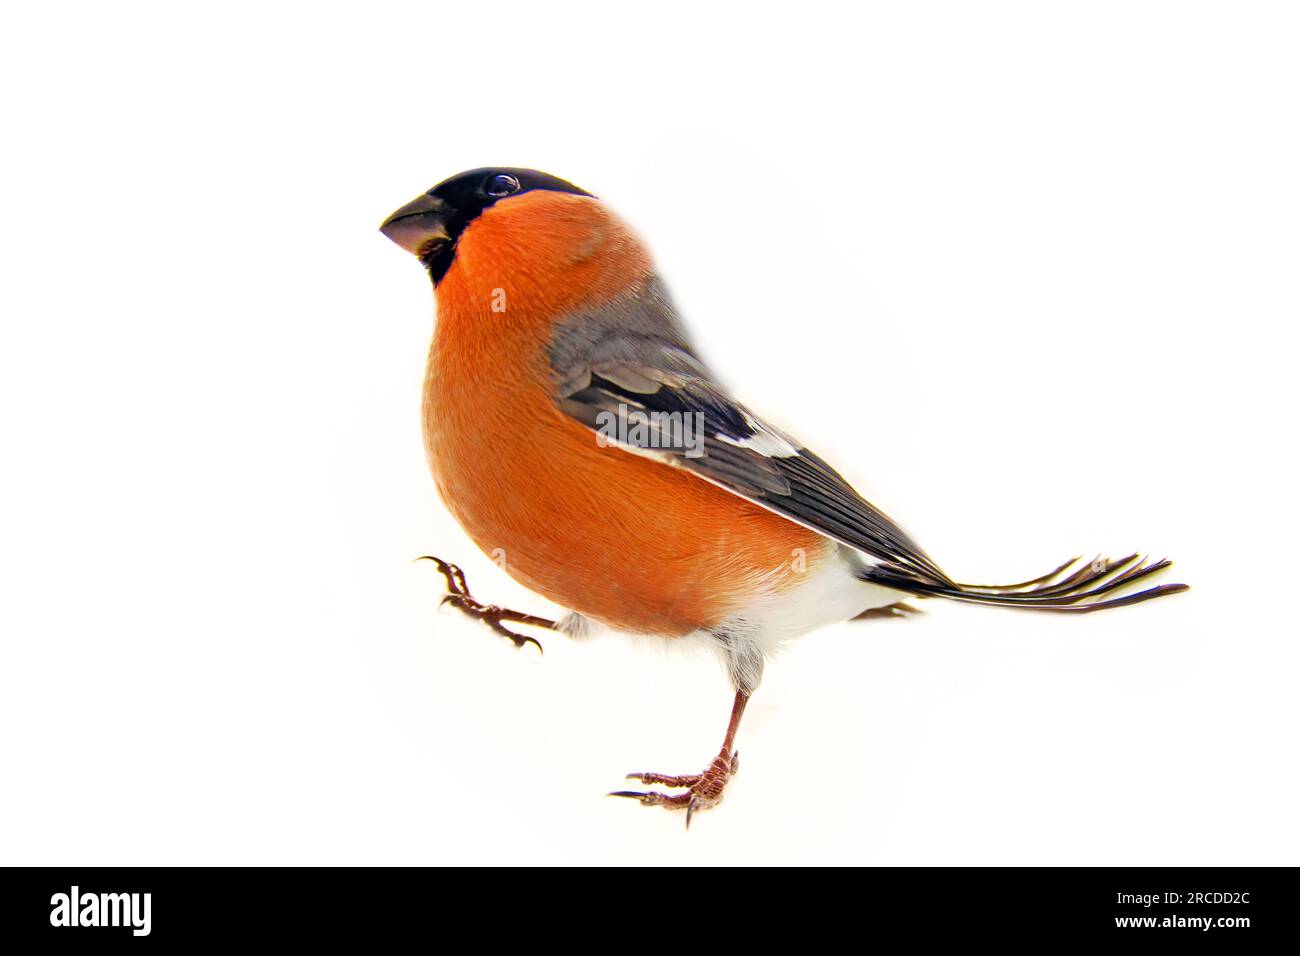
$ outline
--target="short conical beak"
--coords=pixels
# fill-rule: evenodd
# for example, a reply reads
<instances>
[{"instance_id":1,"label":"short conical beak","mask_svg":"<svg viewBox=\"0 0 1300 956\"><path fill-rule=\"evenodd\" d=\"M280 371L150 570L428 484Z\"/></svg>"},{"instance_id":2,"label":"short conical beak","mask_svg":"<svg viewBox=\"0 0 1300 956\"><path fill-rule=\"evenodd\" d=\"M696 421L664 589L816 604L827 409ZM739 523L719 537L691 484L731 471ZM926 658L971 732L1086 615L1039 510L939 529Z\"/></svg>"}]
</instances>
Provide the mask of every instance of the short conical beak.
<instances>
[{"instance_id":1,"label":"short conical beak","mask_svg":"<svg viewBox=\"0 0 1300 956\"><path fill-rule=\"evenodd\" d=\"M380 231L392 241L421 259L427 258L439 244L449 241L451 237L447 230L445 217L448 212L445 201L425 193L392 213L381 225Z\"/></svg>"}]
</instances>

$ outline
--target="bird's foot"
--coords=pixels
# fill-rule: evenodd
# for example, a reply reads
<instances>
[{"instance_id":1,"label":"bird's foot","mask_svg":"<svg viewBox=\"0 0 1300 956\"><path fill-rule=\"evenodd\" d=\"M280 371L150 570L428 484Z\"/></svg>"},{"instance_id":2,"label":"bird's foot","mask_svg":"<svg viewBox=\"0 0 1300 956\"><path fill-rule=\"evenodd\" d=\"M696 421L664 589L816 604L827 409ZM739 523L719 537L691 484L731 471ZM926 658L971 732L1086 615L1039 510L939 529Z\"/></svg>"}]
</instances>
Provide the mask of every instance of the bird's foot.
<instances>
[{"instance_id":1,"label":"bird's foot","mask_svg":"<svg viewBox=\"0 0 1300 956\"><path fill-rule=\"evenodd\" d=\"M469 592L463 571L457 566L432 555L428 555L415 559L432 561L446 580L448 593L439 604L450 604L468 616L482 621L498 633L510 639L517 648L532 643L541 653L542 647L535 638L518 633L504 626L503 622L519 623L554 630L558 627L556 622L533 615L479 602Z\"/></svg>"},{"instance_id":2,"label":"bird's foot","mask_svg":"<svg viewBox=\"0 0 1300 956\"><path fill-rule=\"evenodd\" d=\"M638 781L644 785L686 789L684 793L670 794L655 790L643 791L617 791L609 795L636 799L646 806L659 806L669 809L685 809L688 829L694 812L710 809L720 803L727 783L738 772L738 752L727 753L724 749L714 760L708 769L699 774L676 776L647 772L627 774L627 779Z\"/></svg>"}]
</instances>

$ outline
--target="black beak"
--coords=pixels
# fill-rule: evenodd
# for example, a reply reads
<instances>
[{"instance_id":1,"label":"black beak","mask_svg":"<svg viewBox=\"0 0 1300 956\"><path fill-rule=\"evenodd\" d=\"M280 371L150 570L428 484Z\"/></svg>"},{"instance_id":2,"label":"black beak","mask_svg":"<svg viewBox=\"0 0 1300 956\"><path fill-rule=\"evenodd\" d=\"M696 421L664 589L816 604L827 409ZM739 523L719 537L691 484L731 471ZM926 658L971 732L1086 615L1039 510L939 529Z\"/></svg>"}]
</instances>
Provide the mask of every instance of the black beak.
<instances>
[{"instance_id":1,"label":"black beak","mask_svg":"<svg viewBox=\"0 0 1300 956\"><path fill-rule=\"evenodd\" d=\"M394 212L381 224L380 231L392 241L423 260L436 252L437 248L451 239L445 218L451 213L443 199L424 194Z\"/></svg>"}]
</instances>

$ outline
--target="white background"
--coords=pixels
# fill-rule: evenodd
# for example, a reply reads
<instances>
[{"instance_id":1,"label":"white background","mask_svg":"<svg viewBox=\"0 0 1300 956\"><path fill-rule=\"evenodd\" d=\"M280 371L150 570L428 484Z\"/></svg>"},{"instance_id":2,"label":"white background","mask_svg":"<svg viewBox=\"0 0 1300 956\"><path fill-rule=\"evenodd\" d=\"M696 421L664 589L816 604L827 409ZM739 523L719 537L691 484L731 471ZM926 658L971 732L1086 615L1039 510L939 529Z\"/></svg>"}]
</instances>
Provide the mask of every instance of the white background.
<instances>
[{"instance_id":1,"label":"white background","mask_svg":"<svg viewBox=\"0 0 1300 956\"><path fill-rule=\"evenodd\" d=\"M709 6L422 3L395 5L32 6L8 12L2 38L3 482L0 863L806 863L1293 864L1297 863L1294 385L1300 244L1297 21L1288 5L1195 3ZM647 237L704 351L743 399L827 456L961 580L1024 579L1075 553L1167 552L1193 592L1151 605L1076 619L929 603L922 618L838 626L807 638L771 666L740 733L744 766L724 805L684 832L681 817L604 797L629 770L698 771L716 751L731 693L715 661L613 636L521 652L437 604L441 583L415 556L432 551L461 562L482 598L551 613L476 552L436 499L419 444L418 404L433 301L419 265L375 231L385 214L452 172L487 163L542 167L601 194Z\"/></svg>"}]
</instances>

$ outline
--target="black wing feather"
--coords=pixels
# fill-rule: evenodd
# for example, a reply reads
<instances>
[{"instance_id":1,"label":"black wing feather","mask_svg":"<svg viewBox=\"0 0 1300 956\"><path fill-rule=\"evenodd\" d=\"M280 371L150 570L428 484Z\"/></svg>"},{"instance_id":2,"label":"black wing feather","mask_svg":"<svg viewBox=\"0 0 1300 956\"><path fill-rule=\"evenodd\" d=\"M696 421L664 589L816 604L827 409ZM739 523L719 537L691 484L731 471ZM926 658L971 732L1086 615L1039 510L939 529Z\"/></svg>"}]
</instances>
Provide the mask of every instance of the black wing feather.
<instances>
[{"instance_id":1,"label":"black wing feather","mask_svg":"<svg viewBox=\"0 0 1300 956\"><path fill-rule=\"evenodd\" d=\"M560 399L561 409L594 429L597 412L633 409L649 413L702 414L704 426L703 456L693 458L671 448L656 448L669 463L685 468L748 499L921 580L937 585L953 584L947 576L895 522L856 493L846 481L821 458L803 448L788 456L768 455L741 444L766 432L779 435L707 380L694 378L671 384L664 382L652 394L628 389L599 373L593 371L585 387ZM643 365L632 370L637 377L654 378L657 370Z\"/></svg>"}]
</instances>

